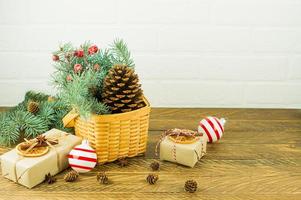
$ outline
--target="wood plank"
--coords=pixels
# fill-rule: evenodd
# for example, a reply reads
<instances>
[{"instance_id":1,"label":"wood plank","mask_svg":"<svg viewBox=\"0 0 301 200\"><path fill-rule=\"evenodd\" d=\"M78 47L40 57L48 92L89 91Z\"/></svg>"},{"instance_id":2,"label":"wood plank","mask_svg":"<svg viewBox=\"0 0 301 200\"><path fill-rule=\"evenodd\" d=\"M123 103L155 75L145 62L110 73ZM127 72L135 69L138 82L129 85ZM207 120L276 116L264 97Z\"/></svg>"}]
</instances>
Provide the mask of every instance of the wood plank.
<instances>
[{"instance_id":1,"label":"wood plank","mask_svg":"<svg viewBox=\"0 0 301 200\"><path fill-rule=\"evenodd\" d=\"M111 184L107 185L102 185L97 183L95 173L82 174L79 181L72 183L67 183L62 179L63 173L57 176L58 180L57 183L51 185L45 184L41 184L29 191L38 192L57 193L63 192L66 193L72 193L76 191L78 193L84 192L97 193L128 193L129 191L133 193L183 193L183 186L186 179L195 179L199 184L199 191L203 194L217 194L221 193L226 194L238 194L242 193L267 195L270 194L274 195L279 194L301 194L301 181L300 176L291 174L263 174L263 172L259 171L255 174L243 174L235 176L204 176L206 171L202 172L202 171L191 173L188 170L186 173L160 172L159 175L159 181L154 185L149 185L145 180L148 173L147 172L141 173L107 172L108 176L111 180ZM0 185L1 185L0 191L2 192L15 190L24 191L24 189L11 182L1 179Z\"/></svg>"},{"instance_id":2,"label":"wood plank","mask_svg":"<svg viewBox=\"0 0 301 200\"><path fill-rule=\"evenodd\" d=\"M209 144L207 148L207 152L206 159L226 159L226 160L230 159L235 160L240 159L244 159L248 160L253 159L272 159L283 158L297 159L301 157L301 152L300 148L295 145L291 144L248 144L249 145L243 144L217 145ZM150 146L146 155L148 157L152 159L154 150L155 150L154 146Z\"/></svg>"},{"instance_id":3,"label":"wood plank","mask_svg":"<svg viewBox=\"0 0 301 200\"><path fill-rule=\"evenodd\" d=\"M67 183L62 179L66 171L57 175L58 182L52 185L40 184L31 191L4 178L0 178L0 199L103 199L175 199L269 199L301 199L301 110L279 109L173 109L161 108L152 110L150 125L148 148L144 156L129 159L129 166L121 168L115 162L99 166L91 172L80 176L80 180L74 183ZM207 154L194 168L190 168L168 162L161 161L161 169L158 173L160 179L156 185L151 186L146 183L145 178L151 171L148 165L156 159L154 152L154 148L163 130L176 127L183 128L196 129L198 120L208 115L217 115L228 119L224 137L217 143L208 145ZM196 179L199 184L199 190L194 195L183 192L184 181L188 179ZM97 172L105 170L114 183L109 185L99 185L95 178ZM0 147L0 153L6 152L10 148Z\"/></svg>"},{"instance_id":4,"label":"wood plank","mask_svg":"<svg viewBox=\"0 0 301 200\"><path fill-rule=\"evenodd\" d=\"M251 120L236 120L228 119L225 125L225 131L227 132L238 131L244 132L251 131L261 132L272 131L282 131L286 130L295 131L301 130L301 120L257 120L259 121ZM178 128L184 128L188 129L197 130L198 125L199 121L197 120L192 120L186 119L180 120L172 119L168 120L160 119L154 119L150 120L150 130L165 130L177 127Z\"/></svg>"},{"instance_id":5,"label":"wood plank","mask_svg":"<svg viewBox=\"0 0 301 200\"><path fill-rule=\"evenodd\" d=\"M170 119L181 120L187 119L192 120L199 120L207 116L211 116L222 117L228 118L232 120L250 120L254 121L261 120L301 120L301 110L297 109L260 109L238 108L180 108L182 109L174 108L153 108L151 112L151 119L155 119L170 120Z\"/></svg>"},{"instance_id":6,"label":"wood plank","mask_svg":"<svg viewBox=\"0 0 301 200\"><path fill-rule=\"evenodd\" d=\"M248 131L244 132L236 131L229 132L228 130L223 136L222 139L215 143L213 144L216 146L224 143L229 144L300 144L301 142L301 131L295 131L285 130L283 131L268 131L264 132ZM159 141L161 135L164 134L164 131L149 131L149 146L153 146L155 143Z\"/></svg>"},{"instance_id":7,"label":"wood plank","mask_svg":"<svg viewBox=\"0 0 301 200\"><path fill-rule=\"evenodd\" d=\"M26 192L24 193L20 192L14 193L13 197L10 192L6 191L5 193L1 194L2 199L19 200L19 199L26 200L42 200L53 199L57 200L74 199L78 200L97 199L114 200L137 199L151 200L155 199L174 200L172 199L195 200L215 200L219 199L228 200L267 200L271 199L276 200L300 200L301 196L300 194L280 194L275 195L239 194L203 194L202 192L198 192L193 194L185 193L149 193L151 192L143 193L142 192L136 193L111 193L94 193L84 192L73 194L75 193L48 193L47 196L42 192Z\"/></svg>"},{"instance_id":8,"label":"wood plank","mask_svg":"<svg viewBox=\"0 0 301 200\"><path fill-rule=\"evenodd\" d=\"M292 159L301 157L301 151L300 146L301 142L300 131L288 131L281 133L275 132L248 132L244 133L236 132L232 132L224 136L218 143L208 144L207 148L207 152L206 159L248 159L267 159L290 158ZM156 145L159 140L162 131L151 131L151 136L149 139L146 157L150 158L154 158L155 149ZM264 139L262 136L265 135Z\"/></svg>"}]
</instances>

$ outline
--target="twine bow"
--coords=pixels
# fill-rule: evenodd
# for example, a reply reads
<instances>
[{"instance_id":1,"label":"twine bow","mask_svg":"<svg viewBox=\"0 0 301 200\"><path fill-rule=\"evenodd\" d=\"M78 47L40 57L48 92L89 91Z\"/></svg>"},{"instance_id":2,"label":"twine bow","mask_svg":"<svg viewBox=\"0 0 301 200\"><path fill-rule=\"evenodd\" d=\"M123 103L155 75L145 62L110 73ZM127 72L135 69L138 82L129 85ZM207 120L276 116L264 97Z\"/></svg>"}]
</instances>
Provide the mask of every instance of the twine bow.
<instances>
[{"instance_id":1,"label":"twine bow","mask_svg":"<svg viewBox=\"0 0 301 200\"><path fill-rule=\"evenodd\" d=\"M158 148L160 144L164 139L165 137L170 136L174 136L176 141L178 139L181 137L183 137L194 138L198 136L202 136L202 134L199 134L195 131L190 130L186 129L182 129L174 128L175 129L170 129L165 131L160 137L159 141L157 142L155 150L155 155L158 156ZM174 151L175 153L175 150Z\"/></svg>"},{"instance_id":2,"label":"twine bow","mask_svg":"<svg viewBox=\"0 0 301 200\"><path fill-rule=\"evenodd\" d=\"M31 140L23 139L27 142L25 143L20 145L20 147L22 150L26 150L25 153L25 154L27 153L34 148L39 147L49 146L53 148L53 144L54 145L58 144L58 139L56 138L46 138L46 136L44 135L40 135L35 138Z\"/></svg>"}]
</instances>

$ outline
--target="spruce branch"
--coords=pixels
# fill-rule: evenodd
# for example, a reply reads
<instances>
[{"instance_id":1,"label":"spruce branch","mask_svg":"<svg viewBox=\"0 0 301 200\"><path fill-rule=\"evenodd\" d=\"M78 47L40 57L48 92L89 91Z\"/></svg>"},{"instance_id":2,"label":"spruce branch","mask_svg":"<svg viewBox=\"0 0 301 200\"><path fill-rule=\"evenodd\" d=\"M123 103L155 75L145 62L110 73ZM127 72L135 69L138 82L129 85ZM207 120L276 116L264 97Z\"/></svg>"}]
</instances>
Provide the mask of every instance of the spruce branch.
<instances>
[{"instance_id":1,"label":"spruce branch","mask_svg":"<svg viewBox=\"0 0 301 200\"><path fill-rule=\"evenodd\" d=\"M131 54L129 50L128 49L127 44L121 39L116 39L111 46L110 51L112 52L113 58L113 63L116 64L122 64L126 65L130 67L134 67L135 65L133 59L131 58Z\"/></svg>"},{"instance_id":2,"label":"spruce branch","mask_svg":"<svg viewBox=\"0 0 301 200\"><path fill-rule=\"evenodd\" d=\"M19 140L20 134L20 128L19 124L12 120L11 119L8 115L8 113L1 113L0 116L0 144L7 146L10 146L14 144Z\"/></svg>"},{"instance_id":3,"label":"spruce branch","mask_svg":"<svg viewBox=\"0 0 301 200\"><path fill-rule=\"evenodd\" d=\"M47 101L40 103L40 108L38 114L38 116L42 118L47 124L49 127L53 122L54 124L55 118L55 112L53 106L53 104Z\"/></svg>"},{"instance_id":4,"label":"spruce branch","mask_svg":"<svg viewBox=\"0 0 301 200\"><path fill-rule=\"evenodd\" d=\"M24 119L24 127L23 125L24 131L24 136L30 138L36 137L36 136L41 134L44 133L49 130L49 128L47 123L48 122L43 119L30 113L27 113L23 115Z\"/></svg>"}]
</instances>

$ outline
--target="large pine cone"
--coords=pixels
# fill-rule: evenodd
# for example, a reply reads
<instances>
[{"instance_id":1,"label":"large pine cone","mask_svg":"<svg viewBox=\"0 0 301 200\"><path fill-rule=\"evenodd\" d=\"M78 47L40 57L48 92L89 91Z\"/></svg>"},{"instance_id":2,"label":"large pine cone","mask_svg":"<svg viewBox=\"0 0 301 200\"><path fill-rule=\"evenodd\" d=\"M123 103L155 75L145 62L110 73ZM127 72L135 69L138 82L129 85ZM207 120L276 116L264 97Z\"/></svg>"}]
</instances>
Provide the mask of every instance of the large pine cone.
<instances>
[{"instance_id":1,"label":"large pine cone","mask_svg":"<svg viewBox=\"0 0 301 200\"><path fill-rule=\"evenodd\" d=\"M139 83L139 79L137 75L132 68L124 65L115 65L110 69L108 74L104 81L104 85L102 94L103 100L111 109L113 113L119 113L128 112L145 106L143 99L143 92Z\"/></svg>"},{"instance_id":2,"label":"large pine cone","mask_svg":"<svg viewBox=\"0 0 301 200\"><path fill-rule=\"evenodd\" d=\"M30 101L27 106L28 113L29 112L30 112L34 114L38 112L39 110L39 103L34 101Z\"/></svg>"},{"instance_id":3,"label":"large pine cone","mask_svg":"<svg viewBox=\"0 0 301 200\"><path fill-rule=\"evenodd\" d=\"M185 182L185 184L184 188L186 192L192 193L196 192L197 188L197 182L193 180L189 180Z\"/></svg>"}]
</instances>

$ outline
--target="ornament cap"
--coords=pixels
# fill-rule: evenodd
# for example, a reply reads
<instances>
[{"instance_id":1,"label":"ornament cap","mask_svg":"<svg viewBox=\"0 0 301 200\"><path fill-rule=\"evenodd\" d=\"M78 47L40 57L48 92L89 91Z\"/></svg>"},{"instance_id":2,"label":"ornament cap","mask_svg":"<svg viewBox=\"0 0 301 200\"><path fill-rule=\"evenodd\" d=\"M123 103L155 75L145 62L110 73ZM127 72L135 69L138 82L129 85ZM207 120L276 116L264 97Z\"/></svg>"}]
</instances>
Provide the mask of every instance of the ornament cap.
<instances>
[{"instance_id":1,"label":"ornament cap","mask_svg":"<svg viewBox=\"0 0 301 200\"><path fill-rule=\"evenodd\" d=\"M82 141L82 145L88 145L89 147L89 141L87 139L83 139Z\"/></svg>"},{"instance_id":2,"label":"ornament cap","mask_svg":"<svg viewBox=\"0 0 301 200\"><path fill-rule=\"evenodd\" d=\"M225 123L226 123L226 119L224 118L220 118L220 122L223 127L224 127Z\"/></svg>"}]
</instances>

